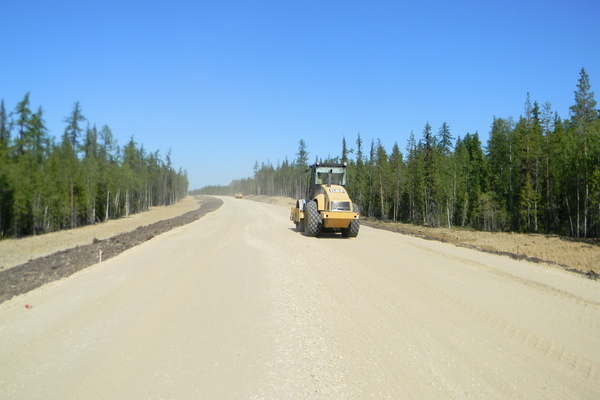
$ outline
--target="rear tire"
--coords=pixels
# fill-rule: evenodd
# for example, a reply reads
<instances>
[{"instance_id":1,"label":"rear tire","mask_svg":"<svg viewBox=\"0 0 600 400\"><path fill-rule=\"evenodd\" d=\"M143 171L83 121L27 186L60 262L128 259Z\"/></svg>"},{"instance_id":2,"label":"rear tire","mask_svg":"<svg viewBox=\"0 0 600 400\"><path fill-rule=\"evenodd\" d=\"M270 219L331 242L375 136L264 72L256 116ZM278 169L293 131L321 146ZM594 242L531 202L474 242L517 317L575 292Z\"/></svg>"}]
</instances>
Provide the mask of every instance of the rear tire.
<instances>
[{"instance_id":1,"label":"rear tire","mask_svg":"<svg viewBox=\"0 0 600 400\"><path fill-rule=\"evenodd\" d=\"M306 236L312 237L316 237L321 233L322 229L322 221L317 207L317 203L313 201L310 201L306 203L304 215L305 227L304 232Z\"/></svg>"}]
</instances>

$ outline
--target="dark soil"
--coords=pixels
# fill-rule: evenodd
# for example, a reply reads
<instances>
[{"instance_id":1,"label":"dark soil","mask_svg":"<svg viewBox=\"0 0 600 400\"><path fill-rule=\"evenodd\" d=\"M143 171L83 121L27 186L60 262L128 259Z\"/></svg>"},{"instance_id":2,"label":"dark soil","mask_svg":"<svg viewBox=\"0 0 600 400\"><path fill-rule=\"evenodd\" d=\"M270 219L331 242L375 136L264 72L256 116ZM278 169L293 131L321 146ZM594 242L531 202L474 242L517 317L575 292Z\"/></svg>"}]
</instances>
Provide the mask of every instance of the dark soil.
<instances>
[{"instance_id":1,"label":"dark soil","mask_svg":"<svg viewBox=\"0 0 600 400\"><path fill-rule=\"evenodd\" d=\"M138 245L174 228L188 224L217 209L223 204L222 200L206 197L199 208L172 219L160 221L146 226L140 227L131 232L121 234L105 240L94 239L92 244L80 246L35 259L4 271L0 271L0 303L20 294L25 293L50 282L58 280L97 263L100 261L100 253L102 261L112 258L126 250Z\"/></svg>"}]
</instances>

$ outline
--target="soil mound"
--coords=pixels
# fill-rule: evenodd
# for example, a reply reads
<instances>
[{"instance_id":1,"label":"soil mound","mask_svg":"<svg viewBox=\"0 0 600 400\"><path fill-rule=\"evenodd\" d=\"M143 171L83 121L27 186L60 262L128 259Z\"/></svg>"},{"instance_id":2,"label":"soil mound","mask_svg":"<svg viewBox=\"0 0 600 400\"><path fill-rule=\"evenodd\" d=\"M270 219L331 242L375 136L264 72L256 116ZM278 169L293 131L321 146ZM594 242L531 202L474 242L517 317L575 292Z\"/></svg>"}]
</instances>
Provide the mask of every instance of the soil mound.
<instances>
[{"instance_id":1,"label":"soil mound","mask_svg":"<svg viewBox=\"0 0 600 400\"><path fill-rule=\"evenodd\" d=\"M142 226L130 232L120 234L107 239L101 240L94 238L90 244L64 250L42 257L37 258L25 263L4 271L0 271L0 303L20 294L25 293L52 281L58 280L97 263L111 258L124 251L140 244L174 228L190 223L217 209L223 204L222 200L214 198L205 198L198 209L186 213L171 219L159 221L146 226Z\"/></svg>"}]
</instances>

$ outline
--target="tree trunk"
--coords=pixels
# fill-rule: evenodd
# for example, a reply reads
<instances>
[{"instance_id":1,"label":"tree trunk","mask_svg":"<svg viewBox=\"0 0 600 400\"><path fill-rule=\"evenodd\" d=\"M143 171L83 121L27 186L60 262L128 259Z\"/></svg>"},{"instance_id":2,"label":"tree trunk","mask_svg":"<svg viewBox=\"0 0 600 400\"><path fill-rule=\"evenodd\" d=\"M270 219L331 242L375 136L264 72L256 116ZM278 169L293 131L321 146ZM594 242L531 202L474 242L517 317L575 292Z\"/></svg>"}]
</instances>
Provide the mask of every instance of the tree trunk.
<instances>
[{"instance_id":1,"label":"tree trunk","mask_svg":"<svg viewBox=\"0 0 600 400\"><path fill-rule=\"evenodd\" d=\"M115 203L115 210L113 213L113 215L115 218L121 215L120 202L120 189L118 189L114 199Z\"/></svg>"},{"instance_id":2,"label":"tree trunk","mask_svg":"<svg viewBox=\"0 0 600 400\"><path fill-rule=\"evenodd\" d=\"M105 222L108 221L109 217L110 199L110 191L107 191L106 202L105 218L104 219Z\"/></svg>"},{"instance_id":3,"label":"tree trunk","mask_svg":"<svg viewBox=\"0 0 600 400\"><path fill-rule=\"evenodd\" d=\"M466 224L468 207L468 196L466 192L465 194L465 198L463 206L462 224L461 225L463 228Z\"/></svg>"},{"instance_id":4,"label":"tree trunk","mask_svg":"<svg viewBox=\"0 0 600 400\"><path fill-rule=\"evenodd\" d=\"M92 203L92 217L91 215L92 224L95 224L96 222L96 197L94 197Z\"/></svg>"},{"instance_id":5,"label":"tree trunk","mask_svg":"<svg viewBox=\"0 0 600 400\"><path fill-rule=\"evenodd\" d=\"M384 196L383 187L382 174L380 170L379 174L379 178L380 196L380 201L381 217L382 222L385 218L386 217L384 213Z\"/></svg>"},{"instance_id":6,"label":"tree trunk","mask_svg":"<svg viewBox=\"0 0 600 400\"><path fill-rule=\"evenodd\" d=\"M70 193L71 213L71 228L72 230L75 226L75 216L74 197L74 184L73 180L71 180L70 185Z\"/></svg>"}]
</instances>

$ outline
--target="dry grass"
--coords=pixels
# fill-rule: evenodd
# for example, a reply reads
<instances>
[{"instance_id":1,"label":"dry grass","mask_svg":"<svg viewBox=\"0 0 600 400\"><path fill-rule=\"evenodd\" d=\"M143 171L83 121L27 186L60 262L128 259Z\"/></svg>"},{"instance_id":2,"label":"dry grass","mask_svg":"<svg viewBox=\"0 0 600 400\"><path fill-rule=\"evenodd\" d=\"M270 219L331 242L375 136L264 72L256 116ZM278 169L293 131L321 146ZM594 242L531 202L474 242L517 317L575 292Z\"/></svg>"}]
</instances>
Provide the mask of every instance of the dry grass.
<instances>
[{"instance_id":1,"label":"dry grass","mask_svg":"<svg viewBox=\"0 0 600 400\"><path fill-rule=\"evenodd\" d=\"M530 261L541 262L557 265L583 273L595 278L600 272L600 247L597 241L589 240L575 240L554 235L526 234L495 232L484 232L453 228L437 228L398 223L389 223L369 219L361 221L364 225L425 238L447 242L488 252L505 255L517 259L526 259Z\"/></svg>"}]
</instances>

